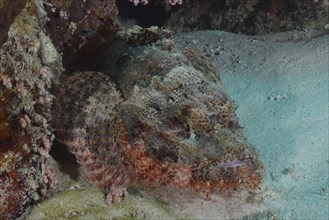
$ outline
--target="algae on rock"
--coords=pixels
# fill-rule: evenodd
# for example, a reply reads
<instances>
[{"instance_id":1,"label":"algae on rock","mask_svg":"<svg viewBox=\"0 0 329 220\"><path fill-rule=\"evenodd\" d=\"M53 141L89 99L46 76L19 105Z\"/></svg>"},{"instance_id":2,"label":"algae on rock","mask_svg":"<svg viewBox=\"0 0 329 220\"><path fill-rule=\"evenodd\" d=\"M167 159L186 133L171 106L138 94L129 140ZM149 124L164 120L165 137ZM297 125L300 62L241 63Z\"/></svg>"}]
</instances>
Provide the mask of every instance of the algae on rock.
<instances>
[{"instance_id":1,"label":"algae on rock","mask_svg":"<svg viewBox=\"0 0 329 220\"><path fill-rule=\"evenodd\" d=\"M123 202L109 205L105 204L104 193L94 188L85 188L83 189L70 189L62 192L49 199L44 201L33 208L30 214L27 218L27 220L49 219L68 219L66 218L75 219L133 219L137 218L158 219L163 219L176 218L179 216L176 216L169 211L158 202L153 199L140 196L128 196Z\"/></svg>"}]
</instances>

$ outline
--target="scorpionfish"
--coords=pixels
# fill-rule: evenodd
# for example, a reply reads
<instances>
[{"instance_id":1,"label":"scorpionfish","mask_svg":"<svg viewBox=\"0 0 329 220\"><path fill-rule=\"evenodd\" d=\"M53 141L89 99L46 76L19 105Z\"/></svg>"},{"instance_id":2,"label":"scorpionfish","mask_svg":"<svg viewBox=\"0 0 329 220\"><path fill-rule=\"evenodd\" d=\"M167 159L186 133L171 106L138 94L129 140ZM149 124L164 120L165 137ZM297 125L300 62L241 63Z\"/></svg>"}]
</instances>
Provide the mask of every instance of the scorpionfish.
<instances>
[{"instance_id":1,"label":"scorpionfish","mask_svg":"<svg viewBox=\"0 0 329 220\"><path fill-rule=\"evenodd\" d=\"M216 191L224 193L229 191L243 189L253 190L259 188L264 174L263 165L256 151L247 141L235 113L236 107L225 91L220 79L218 70L199 51L189 48L167 51L155 46L145 46L129 51L118 60L116 70L111 73L105 73L92 71L74 72L64 77L58 89L53 107L53 123L57 140L67 146L68 150L74 154L84 174L90 183L103 190L110 191L117 187L138 182L187 188L208 193Z\"/></svg>"}]
</instances>

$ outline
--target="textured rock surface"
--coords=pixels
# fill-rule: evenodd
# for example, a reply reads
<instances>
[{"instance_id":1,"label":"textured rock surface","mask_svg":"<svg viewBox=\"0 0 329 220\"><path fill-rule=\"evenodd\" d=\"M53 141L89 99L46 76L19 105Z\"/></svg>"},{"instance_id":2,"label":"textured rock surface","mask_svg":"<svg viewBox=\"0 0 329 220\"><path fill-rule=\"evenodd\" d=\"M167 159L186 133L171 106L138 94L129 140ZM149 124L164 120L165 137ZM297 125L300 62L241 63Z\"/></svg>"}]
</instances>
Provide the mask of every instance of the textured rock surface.
<instances>
[{"instance_id":1,"label":"textured rock surface","mask_svg":"<svg viewBox=\"0 0 329 220\"><path fill-rule=\"evenodd\" d=\"M13 23L15 18L24 7L26 3L26 0L0 0L0 48L4 42L5 42L7 38L7 34L11 24Z\"/></svg>"},{"instance_id":2,"label":"textured rock surface","mask_svg":"<svg viewBox=\"0 0 329 220\"><path fill-rule=\"evenodd\" d=\"M113 41L116 37L118 25L115 19L118 11L114 0L83 0L65 0L61 1L55 0L50 0L49 3L44 5L45 10L48 18L45 26L52 40L58 49L60 53L63 53L63 63L67 71L97 69L101 64L102 59L110 49Z\"/></svg>"},{"instance_id":3,"label":"textured rock surface","mask_svg":"<svg viewBox=\"0 0 329 220\"><path fill-rule=\"evenodd\" d=\"M243 0L239 1L225 0L221 1L213 0L205 1L187 1L175 12L171 16L167 24L171 29L179 31L186 31L211 29L222 30L238 33L243 33L251 35L258 34L263 34L273 32L279 32L291 30L302 30L306 28L317 28L323 30L328 21L328 10L329 4L328 0L311 1L309 0L276 0L272 1L262 0Z\"/></svg>"},{"instance_id":4,"label":"textured rock surface","mask_svg":"<svg viewBox=\"0 0 329 220\"><path fill-rule=\"evenodd\" d=\"M52 80L60 69L59 65L52 62L52 67L44 65L38 55L41 50L46 54L50 53L49 48L45 47L45 42L51 43L38 34L40 28L35 17L31 17L25 8L17 18L10 31L8 40L2 47L0 51L0 162L0 213L1 219L14 218L19 216L27 210L30 205L37 201L46 194L48 189L54 186L56 181L49 167L45 162L53 140L52 130L50 126L50 108L53 97L49 91L52 84ZM59 69L55 68L56 64Z\"/></svg>"},{"instance_id":5,"label":"textured rock surface","mask_svg":"<svg viewBox=\"0 0 329 220\"><path fill-rule=\"evenodd\" d=\"M243 135L235 114L235 106L225 92L215 68L198 52L188 48L182 52L174 50L170 52L154 47L141 47L128 52L128 56L122 57L118 70L112 77L117 86L106 75L96 72L76 72L63 79L55 100L53 122L58 140L68 146L69 150L74 153L84 173L91 183L102 189L111 190L115 187L138 181L185 187L203 191L207 194L212 191L226 192L242 188L256 189L261 182L263 168L256 152L247 142Z\"/></svg>"},{"instance_id":6,"label":"textured rock surface","mask_svg":"<svg viewBox=\"0 0 329 220\"><path fill-rule=\"evenodd\" d=\"M102 192L93 188L87 188L85 189L72 189L64 191L49 199L44 201L33 209L27 219L29 220L48 219L62 219L66 218L73 219L127 219L125 220L134 219L151 219L176 219L179 217L168 210L165 207L161 202L151 198L149 196L131 195L122 203L113 204L109 206L104 202L104 196Z\"/></svg>"}]
</instances>

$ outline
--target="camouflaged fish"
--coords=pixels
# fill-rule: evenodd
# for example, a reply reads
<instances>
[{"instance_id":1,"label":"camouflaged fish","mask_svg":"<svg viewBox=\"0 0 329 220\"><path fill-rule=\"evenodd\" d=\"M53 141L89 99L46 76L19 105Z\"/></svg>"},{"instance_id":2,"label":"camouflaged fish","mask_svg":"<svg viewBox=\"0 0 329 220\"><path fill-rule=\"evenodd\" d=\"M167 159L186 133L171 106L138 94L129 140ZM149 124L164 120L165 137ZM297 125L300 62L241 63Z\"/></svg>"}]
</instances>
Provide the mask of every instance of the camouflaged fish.
<instances>
[{"instance_id":1,"label":"camouflaged fish","mask_svg":"<svg viewBox=\"0 0 329 220\"><path fill-rule=\"evenodd\" d=\"M154 46L136 48L120 58L117 64L117 71L109 75L98 72L75 72L64 78L56 96L53 109L53 124L57 140L66 145L75 156L89 182L99 188L110 191L117 187L137 182L143 182L149 184L161 184L198 190L207 193L216 191L223 192L244 188L252 190L258 188L263 176L263 166L254 148L249 145L238 122L235 112L236 108L226 93L220 81L219 73L202 54L195 50L187 48L181 51L175 49L169 52Z\"/></svg>"}]
</instances>

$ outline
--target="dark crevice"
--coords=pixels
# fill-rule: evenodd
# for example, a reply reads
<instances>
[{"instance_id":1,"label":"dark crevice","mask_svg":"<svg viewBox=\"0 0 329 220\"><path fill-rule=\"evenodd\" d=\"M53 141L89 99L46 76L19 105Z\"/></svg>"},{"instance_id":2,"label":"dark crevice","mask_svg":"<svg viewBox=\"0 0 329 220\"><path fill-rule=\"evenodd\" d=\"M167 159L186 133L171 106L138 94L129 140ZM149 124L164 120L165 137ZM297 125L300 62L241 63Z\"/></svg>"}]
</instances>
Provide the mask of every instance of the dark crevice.
<instances>
[{"instance_id":1,"label":"dark crevice","mask_svg":"<svg viewBox=\"0 0 329 220\"><path fill-rule=\"evenodd\" d=\"M69 175L72 180L78 181L80 173L79 170L79 166L76 161L75 156L67 150L67 147L61 144L57 141L55 140L51 149L50 154L57 162L59 166L60 171L64 173Z\"/></svg>"},{"instance_id":2,"label":"dark crevice","mask_svg":"<svg viewBox=\"0 0 329 220\"><path fill-rule=\"evenodd\" d=\"M119 17L124 20L132 20L136 22L136 24L142 27L146 27L155 26L162 27L166 21L170 18L170 15L174 12L180 7L179 5L171 6L167 9L165 5L160 1L150 1L147 5L139 4L136 6L128 1L117 1L117 6L119 10Z\"/></svg>"}]
</instances>

